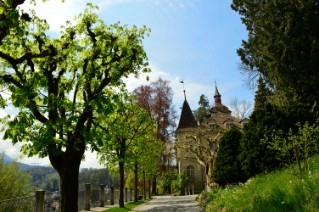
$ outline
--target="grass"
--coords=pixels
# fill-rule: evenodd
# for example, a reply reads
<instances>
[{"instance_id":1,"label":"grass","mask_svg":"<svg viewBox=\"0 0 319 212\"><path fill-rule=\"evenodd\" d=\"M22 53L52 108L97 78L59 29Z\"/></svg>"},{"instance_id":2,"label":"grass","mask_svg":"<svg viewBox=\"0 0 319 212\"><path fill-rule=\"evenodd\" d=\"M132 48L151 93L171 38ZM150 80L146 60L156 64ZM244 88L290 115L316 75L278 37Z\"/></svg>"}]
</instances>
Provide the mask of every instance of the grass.
<instances>
[{"instance_id":1,"label":"grass","mask_svg":"<svg viewBox=\"0 0 319 212\"><path fill-rule=\"evenodd\" d=\"M244 184L228 187L224 189L219 188L215 189L211 192L206 194L206 211L285 211L318 211L319 207L319 156L311 158L310 171L301 178L294 172L294 167L287 168L282 170L276 171L269 174L255 177L249 180Z\"/></svg>"},{"instance_id":2,"label":"grass","mask_svg":"<svg viewBox=\"0 0 319 212\"><path fill-rule=\"evenodd\" d=\"M130 211L134 208L141 204L148 202L148 200L140 200L142 201L134 202L130 202L125 204L125 208L114 207L110 209L105 210L105 211L110 212L125 212Z\"/></svg>"}]
</instances>

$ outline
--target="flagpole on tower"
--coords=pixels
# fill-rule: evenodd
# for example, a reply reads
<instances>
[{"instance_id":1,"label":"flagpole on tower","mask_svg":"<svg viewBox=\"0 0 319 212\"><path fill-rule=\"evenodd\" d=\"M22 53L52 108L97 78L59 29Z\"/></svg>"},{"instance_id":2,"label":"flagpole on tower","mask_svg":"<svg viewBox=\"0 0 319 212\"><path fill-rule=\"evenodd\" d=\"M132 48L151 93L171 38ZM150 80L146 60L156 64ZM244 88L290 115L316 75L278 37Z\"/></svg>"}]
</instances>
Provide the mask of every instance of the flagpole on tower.
<instances>
[{"instance_id":1,"label":"flagpole on tower","mask_svg":"<svg viewBox=\"0 0 319 212\"><path fill-rule=\"evenodd\" d=\"M184 85L184 83L183 79L179 82L183 84L183 90L185 101L186 99L186 93Z\"/></svg>"}]
</instances>

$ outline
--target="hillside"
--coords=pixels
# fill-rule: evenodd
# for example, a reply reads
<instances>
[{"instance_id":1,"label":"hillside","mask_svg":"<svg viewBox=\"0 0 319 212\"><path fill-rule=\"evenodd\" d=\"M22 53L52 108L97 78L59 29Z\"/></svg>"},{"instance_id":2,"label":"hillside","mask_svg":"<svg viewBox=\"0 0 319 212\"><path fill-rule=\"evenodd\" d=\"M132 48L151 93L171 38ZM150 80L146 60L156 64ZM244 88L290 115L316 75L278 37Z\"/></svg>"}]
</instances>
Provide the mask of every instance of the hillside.
<instances>
[{"instance_id":1,"label":"hillside","mask_svg":"<svg viewBox=\"0 0 319 212\"><path fill-rule=\"evenodd\" d=\"M30 183L31 187L40 188L50 191L55 191L59 190L59 182L60 180L57 172L54 168L46 166L42 166L30 165L18 162L17 162L6 154L3 154L4 162L7 163L12 163L14 162L18 164L19 170L23 172L27 172L31 177ZM98 188L100 184L107 184L108 186L113 185L118 185L118 176L111 176L107 169L95 169L91 168L89 169L85 168L80 171L79 182L79 188L84 189L85 183L91 183L92 187Z\"/></svg>"},{"instance_id":2,"label":"hillside","mask_svg":"<svg viewBox=\"0 0 319 212\"><path fill-rule=\"evenodd\" d=\"M310 159L309 169L305 170L304 175L301 177L298 173L296 167L294 166L267 174L268 175L262 175L252 178L245 183L235 186L229 186L224 189L220 188L215 189L211 192L206 194L206 211L286 211L318 211L319 207L319 188L318 184L319 180L319 155Z\"/></svg>"},{"instance_id":3,"label":"hillside","mask_svg":"<svg viewBox=\"0 0 319 212\"><path fill-rule=\"evenodd\" d=\"M31 165L19 162L17 162L9 156L7 154L3 153L4 157L4 162L7 163L16 162L18 164L19 168L19 170L23 171L26 170L32 169L40 166L35 165Z\"/></svg>"}]
</instances>

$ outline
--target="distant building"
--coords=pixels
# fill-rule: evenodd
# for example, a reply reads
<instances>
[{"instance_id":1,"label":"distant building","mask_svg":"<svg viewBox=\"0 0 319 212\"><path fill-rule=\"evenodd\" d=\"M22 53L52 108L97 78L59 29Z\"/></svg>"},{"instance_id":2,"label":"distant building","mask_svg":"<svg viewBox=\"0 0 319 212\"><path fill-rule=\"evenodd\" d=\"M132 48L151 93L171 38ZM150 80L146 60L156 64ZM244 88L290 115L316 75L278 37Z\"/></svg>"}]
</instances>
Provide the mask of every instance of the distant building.
<instances>
[{"instance_id":1,"label":"distant building","mask_svg":"<svg viewBox=\"0 0 319 212\"><path fill-rule=\"evenodd\" d=\"M231 115L231 111L226 106L222 104L221 97L216 85L215 87L214 106L210 110L211 115L204 120L200 126L195 119L191 109L187 101L186 96L184 101L178 126L176 133L176 148L178 171L185 174L187 181L187 187L193 191L191 192L199 192L205 188L205 176L204 164L200 165L190 147L197 144L191 144L191 137L201 131L205 136L205 143L200 144L206 149L212 148L210 140L219 139L221 134L222 134L232 127L235 127L241 129L248 121L247 119L243 120L239 120Z\"/></svg>"}]
</instances>

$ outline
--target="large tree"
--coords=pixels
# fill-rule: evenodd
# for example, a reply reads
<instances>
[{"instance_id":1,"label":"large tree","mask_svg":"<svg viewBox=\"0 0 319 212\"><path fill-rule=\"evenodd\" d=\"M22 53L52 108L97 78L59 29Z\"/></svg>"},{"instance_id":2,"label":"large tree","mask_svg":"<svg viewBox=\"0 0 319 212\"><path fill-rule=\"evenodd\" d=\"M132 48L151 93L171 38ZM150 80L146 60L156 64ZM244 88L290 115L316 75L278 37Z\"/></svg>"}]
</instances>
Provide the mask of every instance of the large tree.
<instances>
[{"instance_id":1,"label":"large tree","mask_svg":"<svg viewBox=\"0 0 319 212\"><path fill-rule=\"evenodd\" d=\"M51 39L48 34L48 26L45 21L32 16L29 22L21 19L18 27L11 27L0 45L0 85L10 96L7 100L11 102L14 107L18 109L18 113L15 117L6 119L5 139L11 139L13 143L23 142L22 151L29 156L36 155L43 157L49 156L50 162L59 174L61 182L62 211L74 212L78 210L77 200L78 196L78 183L79 167L85 151L96 140L91 131L94 119L101 113L107 113L108 109L102 102L108 102L107 91L108 87L122 84L121 78L127 76L132 73L137 74L146 67L146 54L143 49L142 39L147 31L146 27L139 29L135 26L130 29L117 23L108 26L103 23L93 11L94 7L90 5L82 14L78 16L76 24L67 23L62 30L60 37Z\"/></svg>"},{"instance_id":2,"label":"large tree","mask_svg":"<svg viewBox=\"0 0 319 212\"><path fill-rule=\"evenodd\" d=\"M240 141L240 151L239 158L241 165L243 171L248 178L252 177L258 174L268 172L274 170L282 165L282 159L276 150L269 148L273 146L272 135L275 130L281 129L285 132L287 132L289 128L293 126L293 123L287 115L276 107L268 103L261 109L255 110L250 117L249 123L245 125L242 138Z\"/></svg>"},{"instance_id":3,"label":"large tree","mask_svg":"<svg viewBox=\"0 0 319 212\"><path fill-rule=\"evenodd\" d=\"M274 89L277 98L275 102L282 106L296 105L306 109L305 111L309 110L317 100L319 93L319 74L318 70L319 64L319 32L318 28L319 22L319 4L318 0L306 0L302 1L288 0L258 0L254 1L248 0L233 0L232 8L240 14L245 25L248 31L248 39L242 42L242 47L238 49L238 53L244 66L248 72L252 72L259 75L261 74Z\"/></svg>"},{"instance_id":4,"label":"large tree","mask_svg":"<svg viewBox=\"0 0 319 212\"><path fill-rule=\"evenodd\" d=\"M155 121L157 132L156 134L158 139L162 141L163 151L161 156L162 166L162 171L170 169L174 160L173 153L169 147L169 141L174 131L175 124L176 112L172 104L173 93L172 89L169 85L169 81L159 78L153 82L148 85L141 86L135 89L133 92L136 97L138 104L147 110L152 119ZM154 178L152 187L153 193L156 193L156 179Z\"/></svg>"},{"instance_id":5,"label":"large tree","mask_svg":"<svg viewBox=\"0 0 319 212\"><path fill-rule=\"evenodd\" d=\"M157 138L163 141L168 141L171 135L172 135L173 129L175 125L175 111L172 105L173 92L171 87L169 85L169 81L159 78L153 82L149 85L144 85L137 88L132 92L136 97L138 104L147 110L149 114L156 123L157 131Z\"/></svg>"}]
</instances>

